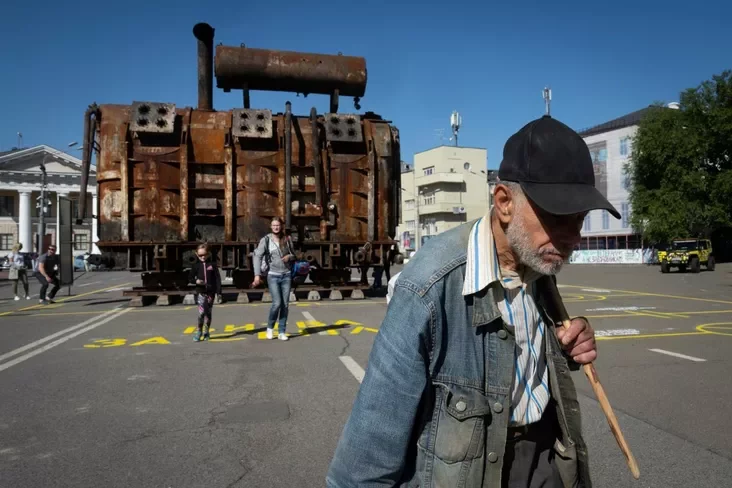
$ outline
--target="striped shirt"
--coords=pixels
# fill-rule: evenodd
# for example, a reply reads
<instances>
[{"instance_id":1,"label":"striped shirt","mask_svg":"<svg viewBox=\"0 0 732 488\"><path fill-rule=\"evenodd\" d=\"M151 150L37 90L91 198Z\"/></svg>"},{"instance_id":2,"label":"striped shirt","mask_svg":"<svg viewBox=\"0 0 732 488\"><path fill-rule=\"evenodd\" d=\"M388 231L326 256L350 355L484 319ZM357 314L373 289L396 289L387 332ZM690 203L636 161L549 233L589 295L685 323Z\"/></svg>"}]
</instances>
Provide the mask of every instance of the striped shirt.
<instances>
[{"instance_id":1,"label":"striped shirt","mask_svg":"<svg viewBox=\"0 0 732 488\"><path fill-rule=\"evenodd\" d=\"M515 362L515 369L511 393L511 414L510 425L515 426L527 425L540 419L550 397L544 342L545 325L535 303L536 281L541 275L528 268L517 272L500 268L491 226L490 214L475 223L471 231L468 247L466 273L463 289L463 295L473 294L489 286L493 286L498 308L505 322L513 327L516 345L514 354Z\"/></svg>"}]
</instances>

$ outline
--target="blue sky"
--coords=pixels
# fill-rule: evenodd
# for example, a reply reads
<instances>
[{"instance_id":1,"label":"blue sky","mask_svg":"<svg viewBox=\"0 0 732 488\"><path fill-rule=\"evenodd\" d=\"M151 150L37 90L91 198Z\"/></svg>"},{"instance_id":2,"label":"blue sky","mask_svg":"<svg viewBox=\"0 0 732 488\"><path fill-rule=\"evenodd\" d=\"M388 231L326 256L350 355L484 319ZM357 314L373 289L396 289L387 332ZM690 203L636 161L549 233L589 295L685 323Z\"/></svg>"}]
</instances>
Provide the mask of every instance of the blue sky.
<instances>
[{"instance_id":1,"label":"blue sky","mask_svg":"<svg viewBox=\"0 0 732 488\"><path fill-rule=\"evenodd\" d=\"M81 140L84 110L90 102L128 104L135 100L162 101L184 106L196 105L196 43L191 30L196 22L207 22L215 28L215 43L277 49L365 56L369 81L360 111L371 110L394 122L401 132L402 159L411 163L413 154L441 143L435 129L443 129L447 144L450 113L458 109L463 119L459 145L488 148L488 168L499 166L504 141L525 123L543 114L542 88L548 84L553 90L552 115L578 130L600 123L659 101L676 101L681 90L691 87L732 66L729 20L732 15L732 2L620 1L593 6L591 2L488 2L413 2L348 2L267 2L124 1L103 6L102 2L80 1L70 8L63 3L41 0L34 2L6 2L2 9L0 99L0 151L17 145L17 131L23 132L25 147L44 143L66 151L68 142ZM294 113L305 116L314 104L320 113L327 111L329 98L318 95L296 98L295 94L252 92L252 107L284 111L285 101L292 100ZM214 108L225 109L241 106L241 92L214 91ZM353 110L352 99L341 99L341 111Z\"/></svg>"}]
</instances>

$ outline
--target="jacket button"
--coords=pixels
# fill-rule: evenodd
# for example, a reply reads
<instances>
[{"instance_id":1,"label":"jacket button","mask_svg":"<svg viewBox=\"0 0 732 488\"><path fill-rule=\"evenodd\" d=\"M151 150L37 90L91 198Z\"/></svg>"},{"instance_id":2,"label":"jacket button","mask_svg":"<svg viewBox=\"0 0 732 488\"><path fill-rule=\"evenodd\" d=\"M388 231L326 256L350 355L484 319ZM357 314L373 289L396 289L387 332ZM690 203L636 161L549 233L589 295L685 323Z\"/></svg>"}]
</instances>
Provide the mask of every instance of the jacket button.
<instances>
[{"instance_id":1,"label":"jacket button","mask_svg":"<svg viewBox=\"0 0 732 488\"><path fill-rule=\"evenodd\" d=\"M492 463L494 463L497 461L498 457L498 455L494 452L490 452L488 455L488 461Z\"/></svg>"},{"instance_id":2,"label":"jacket button","mask_svg":"<svg viewBox=\"0 0 732 488\"><path fill-rule=\"evenodd\" d=\"M503 411L503 407L501 403L497 402L493 404L493 409L496 413L500 413Z\"/></svg>"},{"instance_id":3,"label":"jacket button","mask_svg":"<svg viewBox=\"0 0 732 488\"><path fill-rule=\"evenodd\" d=\"M497 334L500 339L505 339L507 338L507 334L506 330L502 329L500 330L499 330Z\"/></svg>"},{"instance_id":4,"label":"jacket button","mask_svg":"<svg viewBox=\"0 0 732 488\"><path fill-rule=\"evenodd\" d=\"M458 411L461 412L465 411L466 409L466 404L465 402L461 400L462 401L458 401L455 406Z\"/></svg>"}]
</instances>

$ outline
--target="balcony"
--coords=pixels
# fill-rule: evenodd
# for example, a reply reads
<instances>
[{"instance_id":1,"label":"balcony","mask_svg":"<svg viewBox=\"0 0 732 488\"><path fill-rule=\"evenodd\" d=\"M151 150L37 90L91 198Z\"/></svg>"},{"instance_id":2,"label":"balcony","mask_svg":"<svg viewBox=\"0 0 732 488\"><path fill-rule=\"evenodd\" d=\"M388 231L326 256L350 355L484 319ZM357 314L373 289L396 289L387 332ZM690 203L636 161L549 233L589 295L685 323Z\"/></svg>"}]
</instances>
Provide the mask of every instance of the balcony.
<instances>
[{"instance_id":1,"label":"balcony","mask_svg":"<svg viewBox=\"0 0 732 488\"><path fill-rule=\"evenodd\" d=\"M417 187L425 186L434 184L445 183L464 183L465 179L463 174L455 172L442 172L416 178L416 183Z\"/></svg>"},{"instance_id":2,"label":"balcony","mask_svg":"<svg viewBox=\"0 0 732 488\"><path fill-rule=\"evenodd\" d=\"M420 205L419 212L420 215L424 215L440 213L460 213L456 210L465 206L465 202L460 202L460 197L459 193L447 192L439 192L432 197L428 197L423 199Z\"/></svg>"}]
</instances>

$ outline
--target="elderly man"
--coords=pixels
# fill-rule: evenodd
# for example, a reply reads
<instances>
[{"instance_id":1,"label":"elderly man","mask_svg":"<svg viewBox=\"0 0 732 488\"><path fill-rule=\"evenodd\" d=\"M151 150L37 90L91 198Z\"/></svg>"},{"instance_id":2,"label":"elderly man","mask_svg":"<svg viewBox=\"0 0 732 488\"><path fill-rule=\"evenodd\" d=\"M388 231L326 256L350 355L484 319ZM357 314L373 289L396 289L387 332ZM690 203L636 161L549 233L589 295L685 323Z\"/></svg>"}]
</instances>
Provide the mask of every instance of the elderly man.
<instances>
[{"instance_id":1,"label":"elderly man","mask_svg":"<svg viewBox=\"0 0 732 488\"><path fill-rule=\"evenodd\" d=\"M562 123L546 116L529 123L506 141L492 208L485 217L434 237L410 261L394 284L394 293L370 355L367 371L326 477L327 487L340 488L396 486L413 487L591 487L587 451L582 437L579 407L570 372L597 357L594 334L586 318L574 318L567 332L560 327L546 291L580 239L580 229L588 211L602 208L621 218L616 209L595 189L591 155L581 136Z\"/></svg>"}]
</instances>

